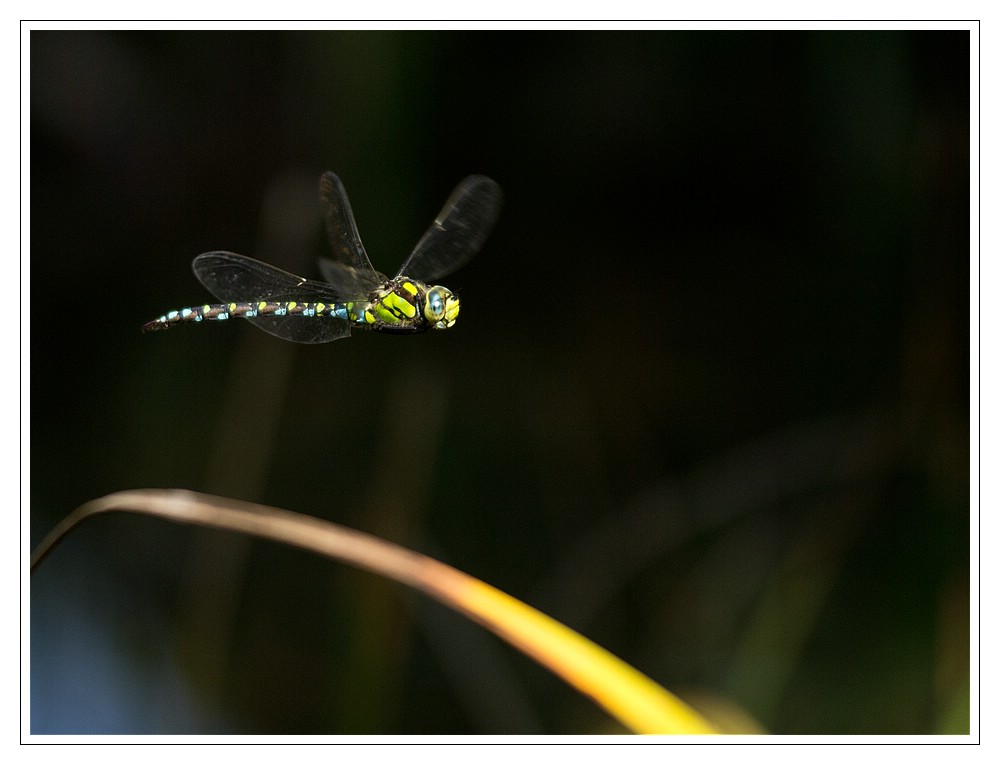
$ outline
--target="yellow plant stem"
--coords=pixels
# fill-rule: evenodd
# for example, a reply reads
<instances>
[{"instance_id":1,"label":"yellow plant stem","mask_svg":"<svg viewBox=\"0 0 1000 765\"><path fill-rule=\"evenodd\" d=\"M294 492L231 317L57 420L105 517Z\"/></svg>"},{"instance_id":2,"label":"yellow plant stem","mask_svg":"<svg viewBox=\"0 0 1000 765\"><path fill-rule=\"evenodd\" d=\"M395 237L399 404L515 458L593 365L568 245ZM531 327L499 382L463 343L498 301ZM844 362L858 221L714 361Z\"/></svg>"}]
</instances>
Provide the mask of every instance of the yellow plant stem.
<instances>
[{"instance_id":1,"label":"yellow plant stem","mask_svg":"<svg viewBox=\"0 0 1000 765\"><path fill-rule=\"evenodd\" d=\"M178 490L140 490L120 492L86 503L61 521L33 552L31 563L32 571L65 535L82 521L101 513L116 511L141 513L175 521L241 532L297 546L369 570L415 588L460 611L528 655L592 699L633 732L648 734L707 734L718 732L687 704L614 655L541 612L479 580L431 558L370 535L309 516L260 505Z\"/></svg>"}]
</instances>

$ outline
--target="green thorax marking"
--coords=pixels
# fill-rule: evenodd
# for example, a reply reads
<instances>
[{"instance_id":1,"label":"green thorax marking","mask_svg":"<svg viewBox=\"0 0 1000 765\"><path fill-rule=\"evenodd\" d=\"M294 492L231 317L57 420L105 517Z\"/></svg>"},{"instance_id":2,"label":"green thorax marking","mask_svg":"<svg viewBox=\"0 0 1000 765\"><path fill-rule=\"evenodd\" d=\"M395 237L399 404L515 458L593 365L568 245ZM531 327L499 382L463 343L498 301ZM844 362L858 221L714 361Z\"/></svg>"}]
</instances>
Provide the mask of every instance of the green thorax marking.
<instances>
[{"instance_id":1,"label":"green thorax marking","mask_svg":"<svg viewBox=\"0 0 1000 765\"><path fill-rule=\"evenodd\" d=\"M421 306L427 291L426 286L409 279L398 278L386 283L371 295L371 309L380 323L400 330L422 328L426 325Z\"/></svg>"}]
</instances>

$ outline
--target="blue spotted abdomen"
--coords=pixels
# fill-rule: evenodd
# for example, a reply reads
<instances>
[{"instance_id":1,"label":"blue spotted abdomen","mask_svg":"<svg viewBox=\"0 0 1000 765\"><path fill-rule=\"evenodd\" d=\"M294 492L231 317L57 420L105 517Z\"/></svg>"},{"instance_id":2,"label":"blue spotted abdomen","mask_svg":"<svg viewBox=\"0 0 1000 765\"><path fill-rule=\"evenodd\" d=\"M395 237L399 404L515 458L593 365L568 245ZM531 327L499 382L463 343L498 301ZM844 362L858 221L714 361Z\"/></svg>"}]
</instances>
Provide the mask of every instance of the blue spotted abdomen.
<instances>
[{"instance_id":1,"label":"blue spotted abdomen","mask_svg":"<svg viewBox=\"0 0 1000 765\"><path fill-rule=\"evenodd\" d=\"M281 302L265 301L255 302L234 302L223 304L208 304L186 308L169 312L143 325L143 332L165 329L177 324L192 322L211 321L220 321L238 317L251 318L268 316L277 317L293 317L314 318L331 317L363 324L365 320L363 310L359 316L355 311L355 303L333 303L286 301Z\"/></svg>"},{"instance_id":2,"label":"blue spotted abdomen","mask_svg":"<svg viewBox=\"0 0 1000 765\"><path fill-rule=\"evenodd\" d=\"M425 331L429 326L422 307L428 290L426 286L414 280L399 278L386 282L366 299L342 302L274 301L263 300L200 305L169 312L143 325L143 332L166 329L178 324L206 321L220 321L235 318L251 319L264 317L283 318L293 321L313 319L332 319L347 322L353 326L384 332L408 334Z\"/></svg>"}]
</instances>

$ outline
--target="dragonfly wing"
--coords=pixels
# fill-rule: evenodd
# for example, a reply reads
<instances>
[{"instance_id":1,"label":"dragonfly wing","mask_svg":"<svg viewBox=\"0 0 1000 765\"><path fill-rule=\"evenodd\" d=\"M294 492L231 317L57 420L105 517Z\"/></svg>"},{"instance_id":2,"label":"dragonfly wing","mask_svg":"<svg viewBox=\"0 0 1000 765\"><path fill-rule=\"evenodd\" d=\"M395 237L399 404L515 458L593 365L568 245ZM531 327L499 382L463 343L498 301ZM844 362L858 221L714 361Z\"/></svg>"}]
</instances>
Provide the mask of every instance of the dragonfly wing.
<instances>
[{"instance_id":1,"label":"dragonfly wing","mask_svg":"<svg viewBox=\"0 0 1000 765\"><path fill-rule=\"evenodd\" d=\"M502 193L498 184L486 176L474 175L466 178L456 187L433 223L418 243L398 273L422 281L432 283L463 265L479 251L497 220L502 200Z\"/></svg>"},{"instance_id":2,"label":"dragonfly wing","mask_svg":"<svg viewBox=\"0 0 1000 765\"><path fill-rule=\"evenodd\" d=\"M249 319L256 327L270 334L287 341L305 344L315 344L331 342L351 335L351 326L348 322L337 319L315 318L310 318L299 316L289 316L284 318L268 317L257 317Z\"/></svg>"},{"instance_id":3,"label":"dragonfly wing","mask_svg":"<svg viewBox=\"0 0 1000 765\"><path fill-rule=\"evenodd\" d=\"M331 171L327 171L320 178L320 197L324 210L324 219L329 239L336 259L360 272L369 272L374 271L360 237L346 191L339 177Z\"/></svg>"},{"instance_id":4,"label":"dragonfly wing","mask_svg":"<svg viewBox=\"0 0 1000 765\"><path fill-rule=\"evenodd\" d=\"M204 253L196 257L192 263L192 269L201 283L220 300L244 302L262 298L271 300L281 296L298 294L301 286L309 282L305 278L243 255L220 251Z\"/></svg>"},{"instance_id":5,"label":"dragonfly wing","mask_svg":"<svg viewBox=\"0 0 1000 765\"><path fill-rule=\"evenodd\" d=\"M365 296L389 279L384 275L372 269L360 271L339 261L322 258L318 261L320 271L326 281L331 285L331 289L336 293L345 297L354 297Z\"/></svg>"},{"instance_id":6,"label":"dragonfly wing","mask_svg":"<svg viewBox=\"0 0 1000 765\"><path fill-rule=\"evenodd\" d=\"M303 302L339 302L339 297L331 284L309 280L246 256L228 252L209 252L195 257L192 266L195 275L210 292L223 302L251 302L259 300L274 302L298 301ZM284 340L301 343L325 343L350 335L350 325L345 321L298 316L259 316L246 319L260 329Z\"/></svg>"}]
</instances>

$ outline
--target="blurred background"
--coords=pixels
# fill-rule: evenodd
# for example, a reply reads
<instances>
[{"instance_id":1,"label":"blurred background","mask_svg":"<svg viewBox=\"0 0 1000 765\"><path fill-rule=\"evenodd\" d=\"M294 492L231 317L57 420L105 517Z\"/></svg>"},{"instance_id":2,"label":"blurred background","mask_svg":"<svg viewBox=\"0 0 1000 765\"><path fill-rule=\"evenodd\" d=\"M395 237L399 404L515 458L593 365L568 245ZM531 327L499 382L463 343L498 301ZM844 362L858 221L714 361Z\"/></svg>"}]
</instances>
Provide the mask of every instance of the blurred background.
<instances>
[{"instance_id":1,"label":"blurred background","mask_svg":"<svg viewBox=\"0 0 1000 765\"><path fill-rule=\"evenodd\" d=\"M304 32L32 32L30 40L31 543L79 504L115 490L175 486L270 504L348 525L430 554L525 600L599 643L733 729L802 734L960 733L969 731L969 36L967 32L348 33ZM31 578L31 733L618 733L604 712L499 640L411 590L296 549L124 514L85 523ZM210 297L189 269L204 250L235 250L315 279L326 246L316 188L324 169L341 175L373 264L393 275L462 176L484 172L503 186L506 206L482 253L443 282L462 296L462 315L452 331L408 337L367 334L317 347L284 343L239 320L140 335L142 322Z\"/></svg>"}]
</instances>

